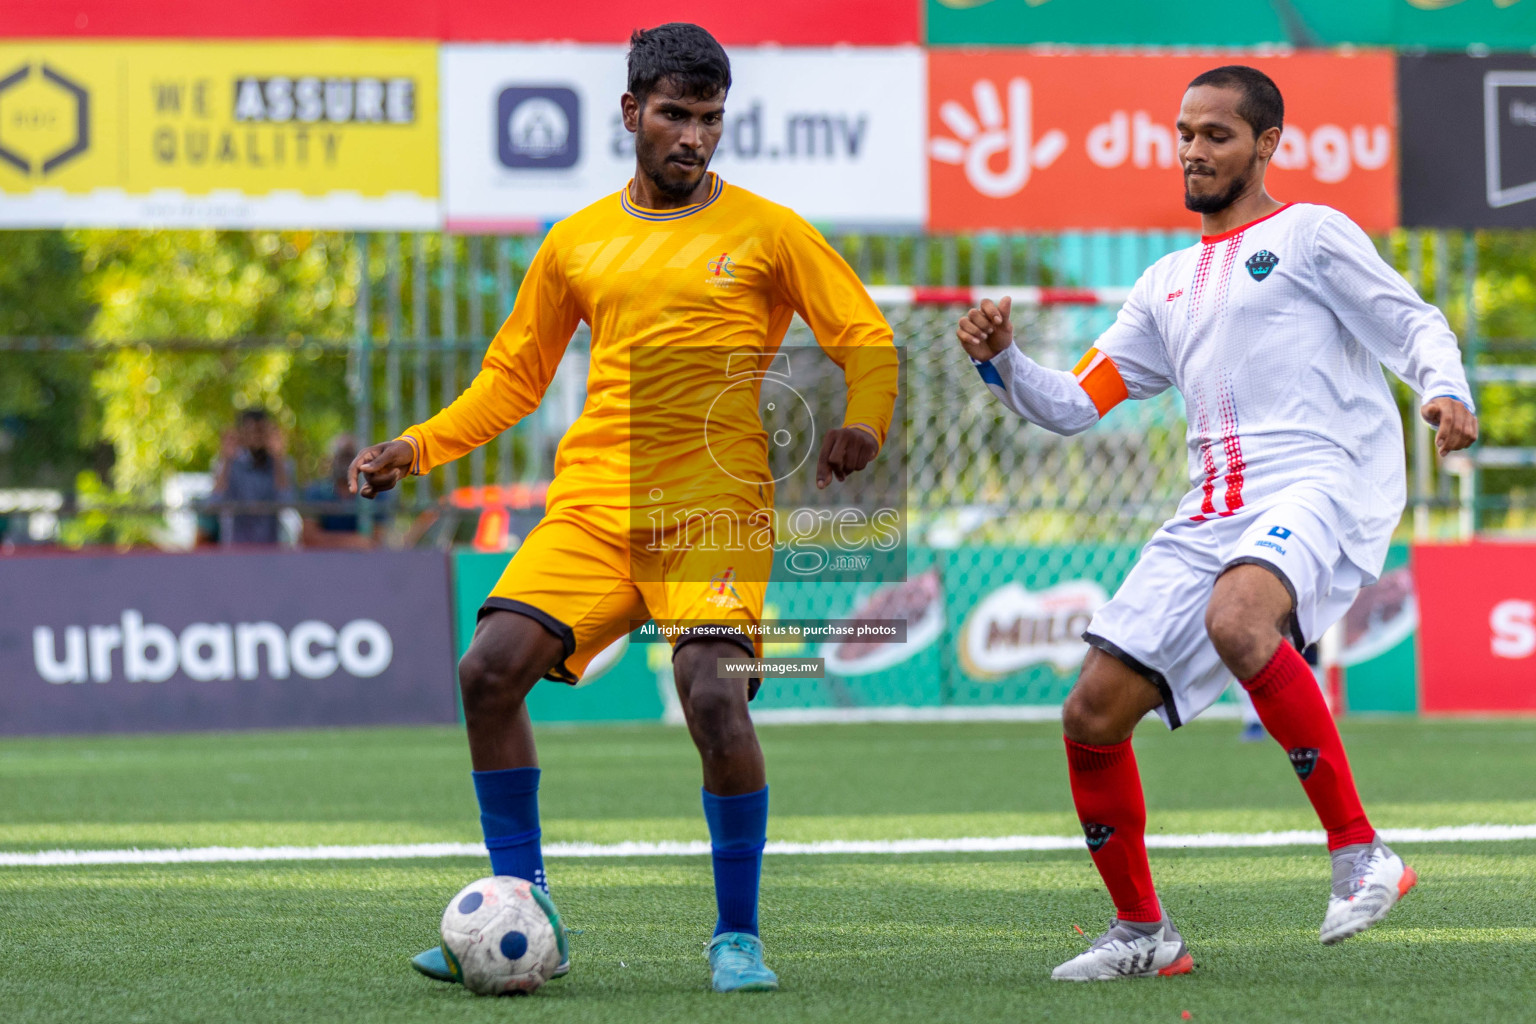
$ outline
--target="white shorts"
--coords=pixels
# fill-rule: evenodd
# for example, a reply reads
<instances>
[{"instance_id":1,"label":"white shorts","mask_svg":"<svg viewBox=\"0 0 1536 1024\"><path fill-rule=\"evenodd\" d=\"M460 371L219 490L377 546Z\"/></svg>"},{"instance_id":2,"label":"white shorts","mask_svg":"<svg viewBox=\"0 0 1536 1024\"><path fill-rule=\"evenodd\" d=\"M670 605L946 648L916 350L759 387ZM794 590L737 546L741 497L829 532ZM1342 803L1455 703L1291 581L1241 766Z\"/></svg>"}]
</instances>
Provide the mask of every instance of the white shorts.
<instances>
[{"instance_id":1,"label":"white shorts","mask_svg":"<svg viewBox=\"0 0 1536 1024\"><path fill-rule=\"evenodd\" d=\"M1273 571L1292 595L1291 640L1299 651L1315 641L1347 612L1364 580L1362 572L1343 555L1331 504L1321 513L1308 504L1282 503L1253 514L1196 522L1184 520L1164 524L1143 549L1135 566L1112 599L1094 615L1083 638L1147 677L1165 698L1157 711L1171 730L1193 719L1214 703L1233 680L1205 630L1206 612L1217 576L1232 566L1253 562Z\"/></svg>"}]
</instances>

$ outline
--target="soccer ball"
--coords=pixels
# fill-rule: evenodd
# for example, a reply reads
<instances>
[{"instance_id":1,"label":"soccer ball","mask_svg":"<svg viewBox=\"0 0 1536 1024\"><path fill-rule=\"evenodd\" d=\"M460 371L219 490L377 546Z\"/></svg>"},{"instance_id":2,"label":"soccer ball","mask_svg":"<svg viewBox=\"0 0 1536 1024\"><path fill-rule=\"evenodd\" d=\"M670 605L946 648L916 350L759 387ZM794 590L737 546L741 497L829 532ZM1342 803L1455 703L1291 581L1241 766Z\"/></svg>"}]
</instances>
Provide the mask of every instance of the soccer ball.
<instances>
[{"instance_id":1,"label":"soccer ball","mask_svg":"<svg viewBox=\"0 0 1536 1024\"><path fill-rule=\"evenodd\" d=\"M442 948L450 968L469 990L484 995L531 993L548 979L562 960L559 918L547 896L529 881L511 876L493 876L474 881L455 895L445 910L441 924Z\"/></svg>"}]
</instances>

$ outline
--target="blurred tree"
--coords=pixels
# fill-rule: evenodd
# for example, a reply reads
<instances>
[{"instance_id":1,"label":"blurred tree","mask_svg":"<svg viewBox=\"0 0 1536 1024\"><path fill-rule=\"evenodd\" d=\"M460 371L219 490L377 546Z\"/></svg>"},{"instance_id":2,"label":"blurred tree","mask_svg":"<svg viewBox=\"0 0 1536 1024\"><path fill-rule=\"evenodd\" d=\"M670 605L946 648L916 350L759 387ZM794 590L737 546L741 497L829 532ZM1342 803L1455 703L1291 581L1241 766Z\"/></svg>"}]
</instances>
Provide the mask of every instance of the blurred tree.
<instances>
[{"instance_id":1,"label":"blurred tree","mask_svg":"<svg viewBox=\"0 0 1536 1024\"><path fill-rule=\"evenodd\" d=\"M1476 292L1486 344L1484 358L1485 363L1536 365L1536 238L1529 232L1500 231L1483 233L1479 246L1479 271ZM1487 426L1482 440L1491 445L1536 446L1536 398L1530 385L1488 384L1482 388L1483 415Z\"/></svg>"},{"instance_id":2,"label":"blurred tree","mask_svg":"<svg viewBox=\"0 0 1536 1024\"><path fill-rule=\"evenodd\" d=\"M312 342L348 339L358 274L354 250L345 234L308 232L136 231L78 231L71 236L82 257L86 292L98 309L88 333L97 343L115 343L99 357L92 383L102 406L101 434L116 450L115 489L155 500L160 484L171 471L207 470L217 452L220 433L232 425L237 409L266 407L289 435L289 450L304 468L319 466L329 436L351 425L352 405L346 386L346 354ZM139 338L228 343L228 348L118 347ZM277 341L259 348L239 345L242 340Z\"/></svg>"},{"instance_id":3,"label":"blurred tree","mask_svg":"<svg viewBox=\"0 0 1536 1024\"><path fill-rule=\"evenodd\" d=\"M1486 343L1479 362L1491 366L1505 365L1536 366L1536 231L1498 231L1479 234L1476 300ZM1489 382L1480 388L1481 442L1487 446L1536 447L1536 385ZM1489 527L1528 531L1536 520L1536 467L1489 468L1480 475L1479 492L1494 497L1494 506L1482 522Z\"/></svg>"},{"instance_id":4,"label":"blurred tree","mask_svg":"<svg viewBox=\"0 0 1536 1024\"><path fill-rule=\"evenodd\" d=\"M168 473L208 468L237 408L262 405L287 429L302 480L323 473L326 441L354 423L345 343L351 339L360 269L354 239L339 232L92 231L0 233L0 335L82 335L97 347L83 352L6 352L0 379L0 485L71 487L81 471L104 468L96 449L108 443L117 461L106 487L97 478L87 487L94 503L156 501ZM1482 362L1536 364L1536 232L1479 232L1476 302L1483 339ZM1058 240L1032 237L1005 265L995 239L962 239L948 267L938 248L910 239L849 239L851 257L878 279L891 263L905 280L923 263L931 280L980 267L989 279L1049 279ZM404 326L416 323L418 286L425 336L441 337L446 236L430 235L400 240L424 254L427 277L418 281L407 259L398 298ZM1536 397L1529 385L1489 384L1482 389L1484 440L1494 445L1536 445ZM1443 261L1451 325L1464 333L1467 316L1460 235L1426 235L1424 293L1435 296L1438 244L1451 242ZM491 331L504 312L493 299L499 282L485 270L473 285L456 272L456 317L460 335ZM376 340L387 345L384 243L372 246ZM1503 494L1536 488L1536 471L1521 469L1484 473L1484 493ZM469 288L478 289L490 322L465 330ZM383 359L375 357L376 422L381 422L385 399ZM414 407L413 356L405 365L404 415ZM1398 231L1389 240L1395 262L1406 266L1407 233ZM209 344L195 349L153 345L164 338ZM426 403L435 410L441 398L435 370ZM512 259L514 282L533 246ZM462 238L453 243L457 267L466 267ZM1405 416L1417 408L1406 390L1399 389ZM240 344L256 339L276 342L260 347ZM928 338L909 336L908 344L926 345Z\"/></svg>"},{"instance_id":5,"label":"blurred tree","mask_svg":"<svg viewBox=\"0 0 1536 1024\"><path fill-rule=\"evenodd\" d=\"M5 351L5 370L0 375L0 486L67 488L78 472L93 462L100 425L99 406L91 390L88 355L67 351ZM83 287L81 258L59 231L0 231L0 336L31 338L82 335L91 319L94 309Z\"/></svg>"}]
</instances>

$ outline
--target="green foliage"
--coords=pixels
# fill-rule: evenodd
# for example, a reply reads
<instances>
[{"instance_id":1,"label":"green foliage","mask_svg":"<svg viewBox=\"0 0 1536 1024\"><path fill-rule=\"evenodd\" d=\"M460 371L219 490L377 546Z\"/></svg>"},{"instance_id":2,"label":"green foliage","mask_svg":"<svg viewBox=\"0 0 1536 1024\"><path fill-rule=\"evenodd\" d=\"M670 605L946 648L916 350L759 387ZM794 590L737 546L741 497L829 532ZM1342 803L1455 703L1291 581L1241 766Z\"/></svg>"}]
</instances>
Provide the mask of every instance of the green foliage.
<instances>
[{"instance_id":1,"label":"green foliage","mask_svg":"<svg viewBox=\"0 0 1536 1024\"><path fill-rule=\"evenodd\" d=\"M118 343L148 338L223 343L200 351L147 345L114 347L103 355L91 380L102 406L101 434L116 450L115 486L150 500L168 472L207 469L216 454L220 434L231 426L237 409L266 407L290 435L290 449L302 465L319 463L328 437L351 421L344 360L300 339L343 341L348 336L359 271L348 238L337 233L79 231L71 236L82 257L88 295L99 308L88 333L95 342ZM280 342L277 346L242 347L239 342L255 339Z\"/></svg>"},{"instance_id":2,"label":"green foliage","mask_svg":"<svg viewBox=\"0 0 1536 1024\"><path fill-rule=\"evenodd\" d=\"M78 353L62 351L7 351L0 355L5 369L0 375L0 486L63 486L90 461L99 425L98 409L90 389L87 358ZM79 257L59 232L32 231L0 232L0 336L39 337L82 334L92 315L91 305L82 287L83 274Z\"/></svg>"},{"instance_id":3,"label":"green foliage","mask_svg":"<svg viewBox=\"0 0 1536 1024\"><path fill-rule=\"evenodd\" d=\"M115 490L105 484L97 473L88 470L80 472L75 481L75 495L80 513L61 522L58 541L65 547L79 548L91 544L113 544L121 548L152 545L164 531L164 524L160 517L127 511L139 502L131 492Z\"/></svg>"},{"instance_id":4,"label":"green foliage","mask_svg":"<svg viewBox=\"0 0 1536 1024\"><path fill-rule=\"evenodd\" d=\"M1483 334L1492 341L1486 344L1482 362L1491 365L1536 365L1536 244L1528 232L1488 232L1480 238L1476 300L1482 316ZM1480 392L1484 425L1483 441L1492 445L1536 445L1536 397L1532 387L1510 384L1486 384Z\"/></svg>"},{"instance_id":5,"label":"green foliage","mask_svg":"<svg viewBox=\"0 0 1536 1024\"><path fill-rule=\"evenodd\" d=\"M1536 366L1536 239L1531 232L1499 231L1479 235L1479 269L1475 294L1485 337L1478 363L1488 366ZM1492 446L1536 447L1536 385L1489 382L1478 390L1483 444ZM1526 467L1484 470L1479 481L1479 495L1492 496L1493 514L1482 516L1483 525L1510 530L1529 530L1532 524L1533 493L1536 489L1536 469ZM1508 505L1510 512L1498 511Z\"/></svg>"},{"instance_id":6,"label":"green foliage","mask_svg":"<svg viewBox=\"0 0 1536 1024\"><path fill-rule=\"evenodd\" d=\"M0 381L0 485L68 487L89 469L137 502L153 503L167 474L208 468L237 408L267 407L288 431L301 482L324 474L326 442L355 422L348 344L354 333L360 274L356 240L340 232L93 231L0 233L0 336L87 336L87 351L6 351ZM384 234L371 247L376 437L415 418L417 395L424 390L428 412L441 405L443 367L456 366L461 384L477 357L434 349L418 380L418 356L409 350L389 356L388 339L457 337L476 340L493 332L533 247L533 239L486 241L448 236ZM1416 283L1431 298L1444 295L1451 326L1464 334L1475 308L1480 365L1536 364L1536 232L1481 232L1476 236L1478 276L1473 289L1466 288L1463 234L1395 232L1386 240L1389 259L1406 268L1418 237L1423 271ZM1054 267L1115 263L1116 273L1132 271L1184 237L1147 235L1139 241L1072 236L980 237L853 236L836 240L870 283L971 279L1055 282ZM1479 391L1485 445L1536 446L1536 387L1490 382ZM1479 475L1482 494L1529 504L1536 487L1536 469L1497 469ZM1077 479L1035 480L1038 494L1071 496L1093 480L1094 451L1085 446ZM989 466L976 466L976 502L1012 485ZM1405 417L1417 418L1417 402L1405 387L1396 390ZM1040 512L1042 535L1069 528L1076 518L1047 522ZM398 400L390 402L385 381L400 378ZM203 344L202 349L161 345L165 338ZM916 346L930 339L911 332L901 339ZM108 445L116 465L98 456Z\"/></svg>"}]
</instances>

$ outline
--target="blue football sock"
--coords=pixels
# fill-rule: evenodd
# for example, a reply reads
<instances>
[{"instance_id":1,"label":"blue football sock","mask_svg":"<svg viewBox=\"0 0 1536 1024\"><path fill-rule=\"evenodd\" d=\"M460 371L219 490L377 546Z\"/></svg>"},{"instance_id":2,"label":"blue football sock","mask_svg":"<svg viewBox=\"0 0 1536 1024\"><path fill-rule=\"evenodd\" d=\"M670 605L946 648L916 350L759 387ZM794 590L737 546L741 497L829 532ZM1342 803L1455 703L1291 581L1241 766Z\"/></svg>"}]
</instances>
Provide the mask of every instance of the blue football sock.
<instances>
[{"instance_id":1,"label":"blue football sock","mask_svg":"<svg viewBox=\"0 0 1536 1024\"><path fill-rule=\"evenodd\" d=\"M471 772L481 812L481 823L494 875L513 875L533 882L547 893L548 889L541 853L538 804L539 768L526 767L512 769Z\"/></svg>"},{"instance_id":2,"label":"blue football sock","mask_svg":"<svg viewBox=\"0 0 1536 1024\"><path fill-rule=\"evenodd\" d=\"M715 935L727 932L742 932L758 935L758 895L768 812L768 787L758 792L723 798L705 791L701 795L710 834L718 916Z\"/></svg>"}]
</instances>

